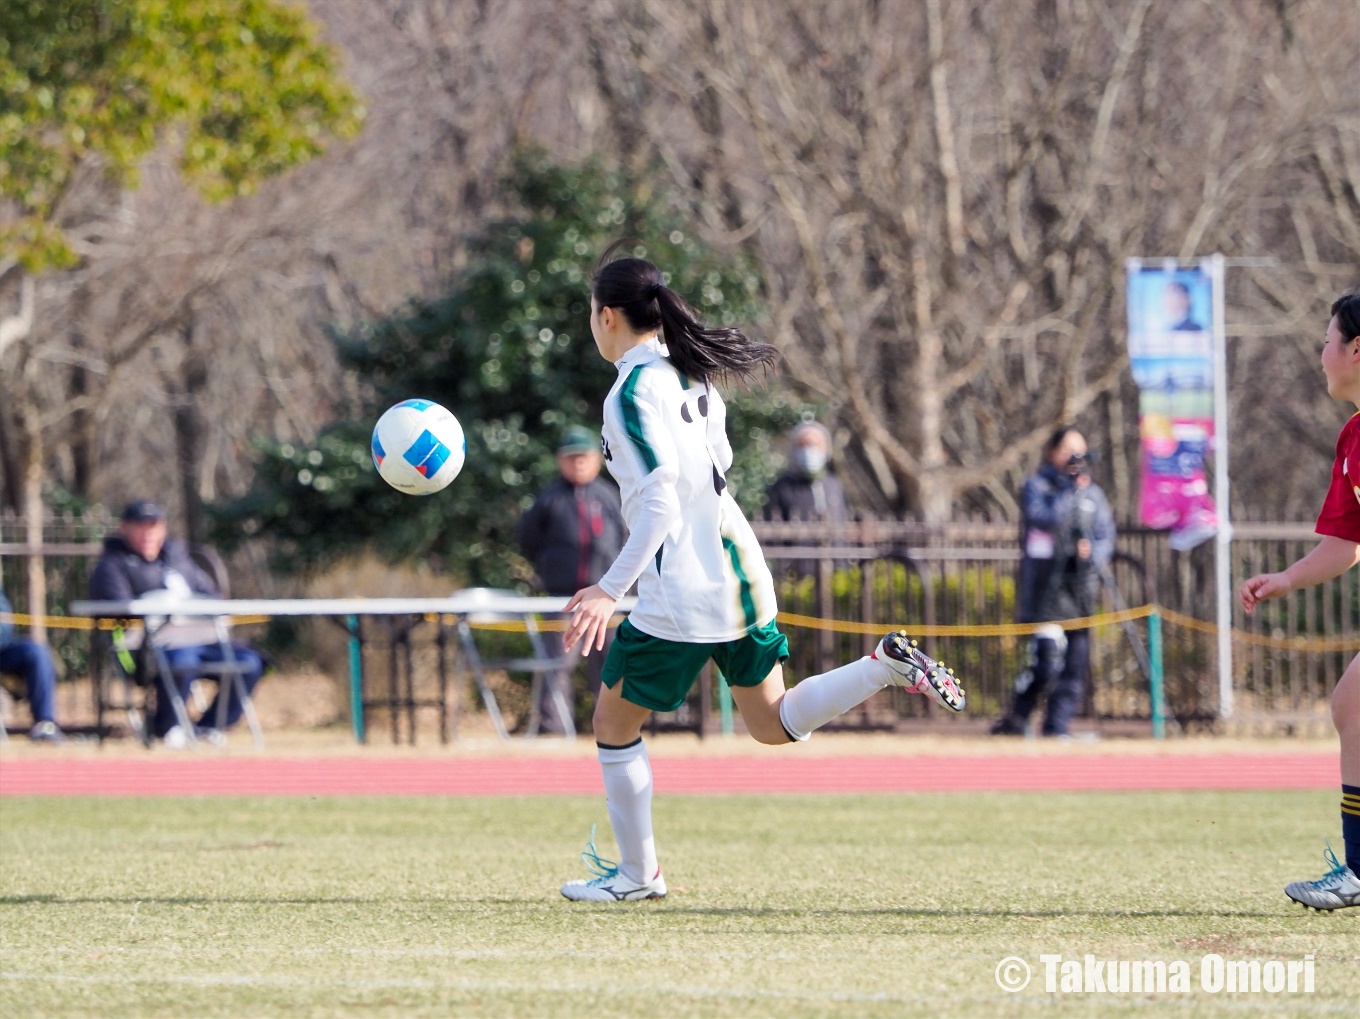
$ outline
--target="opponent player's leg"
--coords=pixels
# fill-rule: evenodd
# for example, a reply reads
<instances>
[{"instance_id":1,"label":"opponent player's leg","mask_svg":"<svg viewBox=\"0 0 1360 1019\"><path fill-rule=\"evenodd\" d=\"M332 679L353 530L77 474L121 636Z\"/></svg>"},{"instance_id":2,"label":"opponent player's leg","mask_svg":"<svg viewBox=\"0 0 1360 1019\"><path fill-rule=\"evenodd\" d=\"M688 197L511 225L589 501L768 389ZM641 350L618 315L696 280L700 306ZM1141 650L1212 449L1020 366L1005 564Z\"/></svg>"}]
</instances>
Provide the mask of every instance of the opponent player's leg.
<instances>
[{"instance_id":1,"label":"opponent player's leg","mask_svg":"<svg viewBox=\"0 0 1360 1019\"><path fill-rule=\"evenodd\" d=\"M1286 887L1286 894L1303 905L1326 910L1360 905L1360 656L1352 661L1335 688L1331 703L1332 717L1341 739L1341 763L1342 791L1341 812L1345 860L1338 861L1329 849L1326 857L1333 868L1318 881L1294 882Z\"/></svg>"}]
</instances>

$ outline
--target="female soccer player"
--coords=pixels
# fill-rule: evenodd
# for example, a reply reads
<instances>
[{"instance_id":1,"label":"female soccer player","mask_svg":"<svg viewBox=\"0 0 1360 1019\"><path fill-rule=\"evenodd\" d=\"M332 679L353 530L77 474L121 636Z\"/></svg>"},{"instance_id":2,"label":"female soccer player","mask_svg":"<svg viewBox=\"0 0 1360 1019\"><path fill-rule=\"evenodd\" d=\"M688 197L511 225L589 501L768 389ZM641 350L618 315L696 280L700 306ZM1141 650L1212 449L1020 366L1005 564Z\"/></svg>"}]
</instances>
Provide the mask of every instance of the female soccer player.
<instances>
[{"instance_id":1,"label":"female soccer player","mask_svg":"<svg viewBox=\"0 0 1360 1019\"><path fill-rule=\"evenodd\" d=\"M734 456L725 432L725 406L713 383L720 378L741 379L772 362L776 351L731 328L704 328L654 265L638 257L611 258L618 241L604 253L593 277L590 326L598 349L619 371L604 406L603 449L608 469L620 486L629 539L600 582L577 592L568 604L567 650L580 641L600 649L617 602L636 580L639 601L621 625L605 662L593 723L612 825L619 848L619 864L609 865L587 850L596 878L569 882L560 889L568 899L609 902L665 897L666 887L655 853L651 817L652 775L640 729L651 712L677 710L709 657L720 667L752 736L766 744L806 741L814 730L890 684L923 693L955 712L964 708L964 693L949 673L900 632L887 635L872 655L785 689L781 664L788 655L787 639L777 630L774 584L751 528L727 489L724 475Z\"/></svg>"},{"instance_id":2,"label":"female soccer player","mask_svg":"<svg viewBox=\"0 0 1360 1019\"><path fill-rule=\"evenodd\" d=\"M1315 529L1323 540L1306 556L1281 573L1255 575L1244 583L1239 596L1246 612L1251 613L1258 603L1337 577L1360 561L1360 413L1345 423L1338 437L1330 487ZM1332 718L1341 740L1342 824L1346 862L1338 862L1329 847L1324 857L1332 867L1320 880L1290 883L1285 894L1305 906L1328 910L1360 905L1360 655L1352 661L1334 689L1331 704ZM1321 356L1329 396L1360 405L1360 291L1344 295L1333 304Z\"/></svg>"}]
</instances>

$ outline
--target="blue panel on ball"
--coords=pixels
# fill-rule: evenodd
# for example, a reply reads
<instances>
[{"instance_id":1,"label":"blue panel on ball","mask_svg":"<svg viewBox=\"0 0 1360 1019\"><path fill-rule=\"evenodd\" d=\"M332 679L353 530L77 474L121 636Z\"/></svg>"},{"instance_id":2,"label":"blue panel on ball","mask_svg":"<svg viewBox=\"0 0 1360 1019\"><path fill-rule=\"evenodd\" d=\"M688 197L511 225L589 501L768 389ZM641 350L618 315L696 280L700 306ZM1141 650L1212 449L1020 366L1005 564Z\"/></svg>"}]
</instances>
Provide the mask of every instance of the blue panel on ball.
<instances>
[{"instance_id":1,"label":"blue panel on ball","mask_svg":"<svg viewBox=\"0 0 1360 1019\"><path fill-rule=\"evenodd\" d=\"M376 429L372 437L371 448L373 459L376 466L380 467L386 454L380 442Z\"/></svg>"},{"instance_id":2,"label":"blue panel on ball","mask_svg":"<svg viewBox=\"0 0 1360 1019\"><path fill-rule=\"evenodd\" d=\"M403 456L417 471L427 478L434 476L447 460L451 451L427 429L417 438L405 452Z\"/></svg>"},{"instance_id":3,"label":"blue panel on ball","mask_svg":"<svg viewBox=\"0 0 1360 1019\"><path fill-rule=\"evenodd\" d=\"M397 407L409 407L419 411L423 411L435 405L431 400L418 399L409 399L396 404Z\"/></svg>"}]
</instances>

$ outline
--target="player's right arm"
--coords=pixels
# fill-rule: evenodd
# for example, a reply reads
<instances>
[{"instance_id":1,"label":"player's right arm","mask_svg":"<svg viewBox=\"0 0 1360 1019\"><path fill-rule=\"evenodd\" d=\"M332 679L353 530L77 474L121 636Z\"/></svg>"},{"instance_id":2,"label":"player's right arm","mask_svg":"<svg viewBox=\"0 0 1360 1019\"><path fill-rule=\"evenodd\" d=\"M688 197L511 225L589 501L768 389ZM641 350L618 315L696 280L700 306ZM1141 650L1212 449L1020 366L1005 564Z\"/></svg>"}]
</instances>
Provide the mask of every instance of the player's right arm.
<instances>
[{"instance_id":1,"label":"player's right arm","mask_svg":"<svg viewBox=\"0 0 1360 1019\"><path fill-rule=\"evenodd\" d=\"M1315 585L1337 577L1360 562L1360 543L1329 535L1323 537L1317 546L1307 555L1282 572L1256 575L1246 581L1240 591L1241 602L1246 613L1252 613L1258 603L1285 595L1290 591Z\"/></svg>"},{"instance_id":2,"label":"player's right arm","mask_svg":"<svg viewBox=\"0 0 1360 1019\"><path fill-rule=\"evenodd\" d=\"M603 648L606 627L616 603L654 561L667 536L681 512L677 489L679 458L670 428L679 417L674 405L680 386L673 373L654 370L637 372L636 385L625 384L618 396L618 409L626 439L618 443L613 456L632 458L640 477L633 500L633 519L627 521L629 535L612 566L597 583L576 593L563 610L573 613L563 643L568 651L581 639L584 647Z\"/></svg>"}]
</instances>

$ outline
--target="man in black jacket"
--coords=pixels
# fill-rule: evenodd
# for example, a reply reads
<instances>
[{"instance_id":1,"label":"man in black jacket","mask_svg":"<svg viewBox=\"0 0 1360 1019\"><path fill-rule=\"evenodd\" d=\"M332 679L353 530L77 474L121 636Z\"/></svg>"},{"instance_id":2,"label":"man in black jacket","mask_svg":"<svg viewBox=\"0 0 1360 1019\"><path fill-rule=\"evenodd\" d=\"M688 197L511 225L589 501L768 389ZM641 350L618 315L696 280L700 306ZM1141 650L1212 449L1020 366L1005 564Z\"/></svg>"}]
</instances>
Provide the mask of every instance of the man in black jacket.
<instances>
[{"instance_id":1,"label":"man in black jacket","mask_svg":"<svg viewBox=\"0 0 1360 1019\"><path fill-rule=\"evenodd\" d=\"M542 589L549 595L570 596L598 581L610 567L624 544L626 532L618 489L599 477L602 461L599 437L579 425L567 429L556 455L560 477L545 489L519 522L519 539L524 556L533 563ZM573 708L571 669L545 675L540 706L543 729L550 732L563 731L554 703L554 694L560 692L568 709ZM586 658L587 679L592 692L598 692L602 665L613 635L609 630L604 651L591 650ZM544 633L546 649L551 657L562 657L562 634L556 630Z\"/></svg>"},{"instance_id":2,"label":"man in black jacket","mask_svg":"<svg viewBox=\"0 0 1360 1019\"><path fill-rule=\"evenodd\" d=\"M1044 447L1045 461L1022 489L1020 590L1018 594L1020 623L1054 623L1038 630L1031 641L1030 664L1018 677L1012 710L991 729L995 735L1022 735L1041 693L1047 690L1048 700L1042 732L1046 736L1066 736L1084 692L1090 656L1089 629L1064 631L1057 621L1090 616L1099 612L1101 578L1114 554L1116 535L1113 516L1102 489L1090 478L1087 444L1075 427L1057 428Z\"/></svg>"},{"instance_id":3,"label":"man in black jacket","mask_svg":"<svg viewBox=\"0 0 1360 1019\"><path fill-rule=\"evenodd\" d=\"M167 537L163 508L148 499L129 503L123 514L118 534L105 539L105 548L90 579L90 597L95 600L128 601L152 591L169 591L182 596L220 597L215 581L193 561L185 544ZM165 648L182 697L187 697L194 678L193 669L203 663L223 661L222 649L216 643ZM170 747L183 747L188 737L180 728L168 698L157 696L152 731ZM234 656L249 667L243 675L247 688L253 690L263 671L263 661L257 653L244 645L232 644ZM205 726L197 731L198 737L218 745L224 741L224 734L216 729L217 700L201 716ZM224 725L231 727L243 713L240 697L231 696Z\"/></svg>"},{"instance_id":4,"label":"man in black jacket","mask_svg":"<svg viewBox=\"0 0 1360 1019\"><path fill-rule=\"evenodd\" d=\"M795 521L845 523L850 517L844 489L836 475L829 469L831 457L831 435L824 426L814 421L805 421L794 428L790 434L789 469L767 488L764 519L772 521Z\"/></svg>"}]
</instances>

